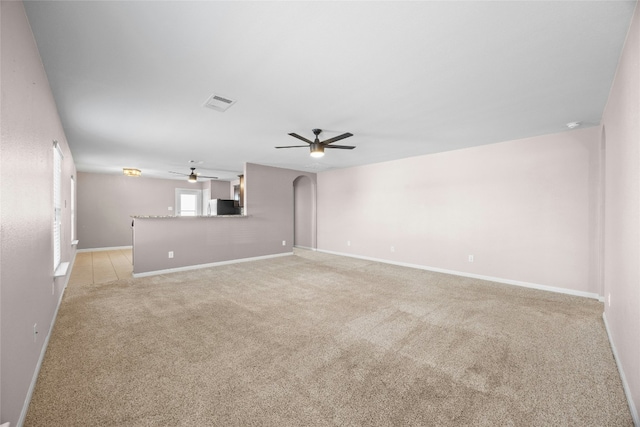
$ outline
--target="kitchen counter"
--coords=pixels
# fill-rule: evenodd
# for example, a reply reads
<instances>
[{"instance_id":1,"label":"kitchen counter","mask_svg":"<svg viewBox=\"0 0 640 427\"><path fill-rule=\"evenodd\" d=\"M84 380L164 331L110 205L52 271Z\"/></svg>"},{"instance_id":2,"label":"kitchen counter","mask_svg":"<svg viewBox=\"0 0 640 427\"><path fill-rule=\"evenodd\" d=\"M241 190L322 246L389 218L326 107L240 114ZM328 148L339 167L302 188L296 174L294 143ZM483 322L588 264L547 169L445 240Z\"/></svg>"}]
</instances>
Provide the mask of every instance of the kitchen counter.
<instances>
[{"instance_id":1,"label":"kitchen counter","mask_svg":"<svg viewBox=\"0 0 640 427\"><path fill-rule=\"evenodd\" d=\"M274 232L272 227L265 226L265 217L253 215L185 216L159 215L132 215L133 273L135 277L218 265L225 263L259 259L292 254L292 229L288 233Z\"/></svg>"},{"instance_id":2,"label":"kitchen counter","mask_svg":"<svg viewBox=\"0 0 640 427\"><path fill-rule=\"evenodd\" d=\"M165 215L132 215L131 218L138 219L173 219L177 218L181 219L186 218L186 219L193 218L246 218L250 215L241 215L236 214L232 215L209 215L187 216Z\"/></svg>"}]
</instances>

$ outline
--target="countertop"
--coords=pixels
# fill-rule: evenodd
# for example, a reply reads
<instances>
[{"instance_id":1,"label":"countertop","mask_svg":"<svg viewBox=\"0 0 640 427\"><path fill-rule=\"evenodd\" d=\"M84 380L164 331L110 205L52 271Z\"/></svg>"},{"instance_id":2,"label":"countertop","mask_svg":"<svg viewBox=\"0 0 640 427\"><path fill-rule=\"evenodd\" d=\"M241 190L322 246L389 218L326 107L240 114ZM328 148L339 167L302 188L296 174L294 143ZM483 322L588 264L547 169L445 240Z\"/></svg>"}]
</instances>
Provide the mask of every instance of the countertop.
<instances>
[{"instance_id":1,"label":"countertop","mask_svg":"<svg viewBox=\"0 0 640 427\"><path fill-rule=\"evenodd\" d=\"M205 218L245 218L249 215L240 215L234 214L236 215L209 215L187 216L165 215L132 215L131 218L138 219L182 219Z\"/></svg>"}]
</instances>

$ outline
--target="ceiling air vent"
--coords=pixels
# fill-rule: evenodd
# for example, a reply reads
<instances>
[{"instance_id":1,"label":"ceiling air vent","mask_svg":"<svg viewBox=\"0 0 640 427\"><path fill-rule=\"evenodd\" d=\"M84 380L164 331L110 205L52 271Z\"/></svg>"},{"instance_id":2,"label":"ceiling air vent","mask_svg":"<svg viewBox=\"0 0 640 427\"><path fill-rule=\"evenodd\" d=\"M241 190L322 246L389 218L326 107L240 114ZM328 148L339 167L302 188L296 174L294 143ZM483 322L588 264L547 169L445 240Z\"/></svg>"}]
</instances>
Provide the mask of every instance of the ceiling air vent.
<instances>
[{"instance_id":1,"label":"ceiling air vent","mask_svg":"<svg viewBox=\"0 0 640 427\"><path fill-rule=\"evenodd\" d=\"M223 97L219 95L213 94L207 100L204 104L204 107L210 108L219 111L223 112L225 111L236 102L236 101Z\"/></svg>"}]
</instances>

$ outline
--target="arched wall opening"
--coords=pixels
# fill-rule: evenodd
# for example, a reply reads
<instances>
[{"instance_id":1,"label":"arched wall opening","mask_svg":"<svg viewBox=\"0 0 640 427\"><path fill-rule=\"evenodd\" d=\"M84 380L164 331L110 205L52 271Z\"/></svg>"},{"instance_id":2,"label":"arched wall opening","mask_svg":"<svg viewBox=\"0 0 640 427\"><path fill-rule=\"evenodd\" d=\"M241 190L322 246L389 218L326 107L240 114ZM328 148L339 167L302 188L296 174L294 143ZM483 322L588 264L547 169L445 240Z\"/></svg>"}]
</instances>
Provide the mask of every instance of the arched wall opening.
<instances>
[{"instance_id":1,"label":"arched wall opening","mask_svg":"<svg viewBox=\"0 0 640 427\"><path fill-rule=\"evenodd\" d=\"M310 249L316 249L316 192L315 183L307 176L299 176L293 181L294 197L294 247Z\"/></svg>"},{"instance_id":2,"label":"arched wall opening","mask_svg":"<svg viewBox=\"0 0 640 427\"><path fill-rule=\"evenodd\" d=\"M597 259L596 257L597 274L596 281L599 295L603 298L606 298L605 293L605 268L604 264L605 258L605 209L606 195L605 191L606 187L606 130L604 125L602 126L599 150L599 169L596 220L596 247Z\"/></svg>"}]
</instances>

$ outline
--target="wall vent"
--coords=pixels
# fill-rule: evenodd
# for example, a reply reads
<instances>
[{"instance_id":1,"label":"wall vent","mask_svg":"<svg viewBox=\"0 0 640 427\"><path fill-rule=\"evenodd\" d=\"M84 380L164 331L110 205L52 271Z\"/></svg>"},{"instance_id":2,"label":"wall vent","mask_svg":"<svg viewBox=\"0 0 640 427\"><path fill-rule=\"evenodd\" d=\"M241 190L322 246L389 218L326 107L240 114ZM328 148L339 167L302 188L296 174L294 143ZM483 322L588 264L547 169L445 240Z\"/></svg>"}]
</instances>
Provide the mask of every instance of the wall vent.
<instances>
[{"instance_id":1,"label":"wall vent","mask_svg":"<svg viewBox=\"0 0 640 427\"><path fill-rule=\"evenodd\" d=\"M223 112L233 105L236 101L227 98L216 94L212 94L206 101L204 104L204 107L213 109L219 111Z\"/></svg>"}]
</instances>

